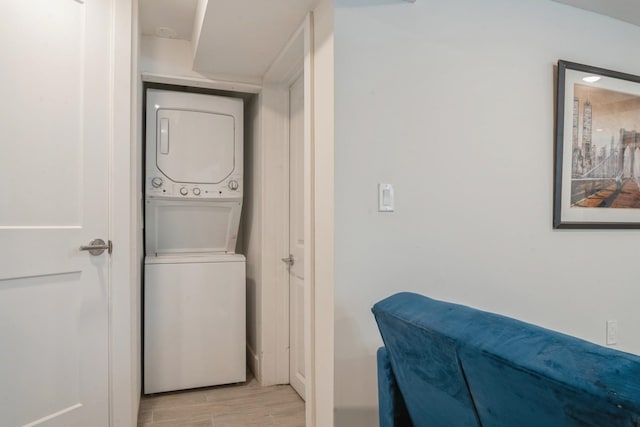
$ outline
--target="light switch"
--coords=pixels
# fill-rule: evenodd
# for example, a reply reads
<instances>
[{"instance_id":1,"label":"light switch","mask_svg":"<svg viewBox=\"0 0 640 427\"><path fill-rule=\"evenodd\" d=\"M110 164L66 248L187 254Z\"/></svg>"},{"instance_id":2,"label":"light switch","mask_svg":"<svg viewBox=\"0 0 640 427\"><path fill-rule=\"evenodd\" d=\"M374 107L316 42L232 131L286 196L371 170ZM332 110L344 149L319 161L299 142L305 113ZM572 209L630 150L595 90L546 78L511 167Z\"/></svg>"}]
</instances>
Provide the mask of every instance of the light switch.
<instances>
[{"instance_id":1,"label":"light switch","mask_svg":"<svg viewBox=\"0 0 640 427\"><path fill-rule=\"evenodd\" d=\"M394 212L394 190L392 184L379 184L379 212Z\"/></svg>"}]
</instances>

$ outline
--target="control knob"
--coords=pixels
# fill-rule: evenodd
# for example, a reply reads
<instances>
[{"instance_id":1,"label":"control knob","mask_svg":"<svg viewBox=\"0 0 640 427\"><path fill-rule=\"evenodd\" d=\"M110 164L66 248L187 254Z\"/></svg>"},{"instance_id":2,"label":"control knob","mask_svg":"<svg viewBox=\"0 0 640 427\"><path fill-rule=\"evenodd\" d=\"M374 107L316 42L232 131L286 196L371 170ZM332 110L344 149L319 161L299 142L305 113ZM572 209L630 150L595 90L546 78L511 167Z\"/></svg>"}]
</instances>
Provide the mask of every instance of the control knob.
<instances>
[{"instance_id":1,"label":"control knob","mask_svg":"<svg viewBox=\"0 0 640 427\"><path fill-rule=\"evenodd\" d=\"M234 191L238 190L239 186L238 182L235 180L230 180L228 183L228 188L233 191Z\"/></svg>"},{"instance_id":2,"label":"control knob","mask_svg":"<svg viewBox=\"0 0 640 427\"><path fill-rule=\"evenodd\" d=\"M152 177L151 183L153 187L154 188L158 188L162 186L163 182L163 181L161 177L154 177L153 179Z\"/></svg>"},{"instance_id":3,"label":"control knob","mask_svg":"<svg viewBox=\"0 0 640 427\"><path fill-rule=\"evenodd\" d=\"M180 194L184 196L186 196L188 193L188 189L185 187L181 187L180 190Z\"/></svg>"},{"instance_id":4,"label":"control knob","mask_svg":"<svg viewBox=\"0 0 640 427\"><path fill-rule=\"evenodd\" d=\"M194 195L199 196L201 194L201 190L200 189L196 187L197 188L193 188L193 191L192 189Z\"/></svg>"}]
</instances>

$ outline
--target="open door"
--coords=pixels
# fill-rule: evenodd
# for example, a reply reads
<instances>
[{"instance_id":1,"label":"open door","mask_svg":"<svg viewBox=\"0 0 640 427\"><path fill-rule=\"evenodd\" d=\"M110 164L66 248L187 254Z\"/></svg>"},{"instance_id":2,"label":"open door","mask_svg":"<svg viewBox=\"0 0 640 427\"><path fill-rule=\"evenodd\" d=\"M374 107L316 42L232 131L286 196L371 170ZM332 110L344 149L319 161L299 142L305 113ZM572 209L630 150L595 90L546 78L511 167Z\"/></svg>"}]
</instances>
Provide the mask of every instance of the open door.
<instances>
[{"instance_id":1,"label":"open door","mask_svg":"<svg viewBox=\"0 0 640 427\"><path fill-rule=\"evenodd\" d=\"M109 426L108 363L109 252L108 205L110 117L110 55L112 7L110 0L33 0L28 2L4 2L0 38L4 59L0 88L4 101L0 107L2 152L0 156L0 189L3 199L0 205L0 340L3 349L0 353L0 424L10 426ZM92 245L91 252L79 248Z\"/></svg>"},{"instance_id":2,"label":"open door","mask_svg":"<svg viewBox=\"0 0 640 427\"><path fill-rule=\"evenodd\" d=\"M292 386L301 397L305 399L305 279L304 274L305 270L304 195L304 79L301 74L291 86L289 92L289 182L289 212L290 225L289 236L290 257L289 266L290 344L290 382Z\"/></svg>"}]
</instances>

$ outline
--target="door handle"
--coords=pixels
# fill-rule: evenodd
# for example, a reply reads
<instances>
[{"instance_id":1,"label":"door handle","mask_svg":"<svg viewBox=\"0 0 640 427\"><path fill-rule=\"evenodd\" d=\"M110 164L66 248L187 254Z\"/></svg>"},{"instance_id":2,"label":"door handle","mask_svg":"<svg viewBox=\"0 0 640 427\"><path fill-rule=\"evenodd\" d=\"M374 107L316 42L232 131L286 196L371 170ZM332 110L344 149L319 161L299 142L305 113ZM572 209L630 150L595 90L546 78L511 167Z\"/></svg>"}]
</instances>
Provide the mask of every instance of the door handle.
<instances>
[{"instance_id":1,"label":"door handle","mask_svg":"<svg viewBox=\"0 0 640 427\"><path fill-rule=\"evenodd\" d=\"M289 256L285 258L281 258L281 260L287 264L289 265L287 266L293 266L295 262L292 254L289 255Z\"/></svg>"},{"instance_id":2,"label":"door handle","mask_svg":"<svg viewBox=\"0 0 640 427\"><path fill-rule=\"evenodd\" d=\"M102 239L94 239L87 245L80 246L80 251L87 251L93 256L97 256L102 254L106 249L110 255L112 252L112 243L109 239L107 244Z\"/></svg>"}]
</instances>

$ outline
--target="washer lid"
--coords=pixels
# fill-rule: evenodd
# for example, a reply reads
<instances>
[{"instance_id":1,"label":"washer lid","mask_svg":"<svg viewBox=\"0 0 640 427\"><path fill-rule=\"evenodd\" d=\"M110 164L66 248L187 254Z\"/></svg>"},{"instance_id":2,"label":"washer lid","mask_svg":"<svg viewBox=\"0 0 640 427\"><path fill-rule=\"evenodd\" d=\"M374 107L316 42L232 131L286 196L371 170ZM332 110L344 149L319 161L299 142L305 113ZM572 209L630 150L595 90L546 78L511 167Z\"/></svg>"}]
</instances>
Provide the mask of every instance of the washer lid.
<instances>
[{"instance_id":1,"label":"washer lid","mask_svg":"<svg viewBox=\"0 0 640 427\"><path fill-rule=\"evenodd\" d=\"M149 255L203 254L222 253L235 253L242 203L241 199L221 200L175 199L149 198L146 203L145 216L145 252Z\"/></svg>"},{"instance_id":2,"label":"washer lid","mask_svg":"<svg viewBox=\"0 0 640 427\"><path fill-rule=\"evenodd\" d=\"M234 171L236 155L235 150L235 120L233 116L219 113L178 109L159 108L156 112L157 117L156 126L156 159L158 169L174 182L185 183L212 184L220 183Z\"/></svg>"}]
</instances>

